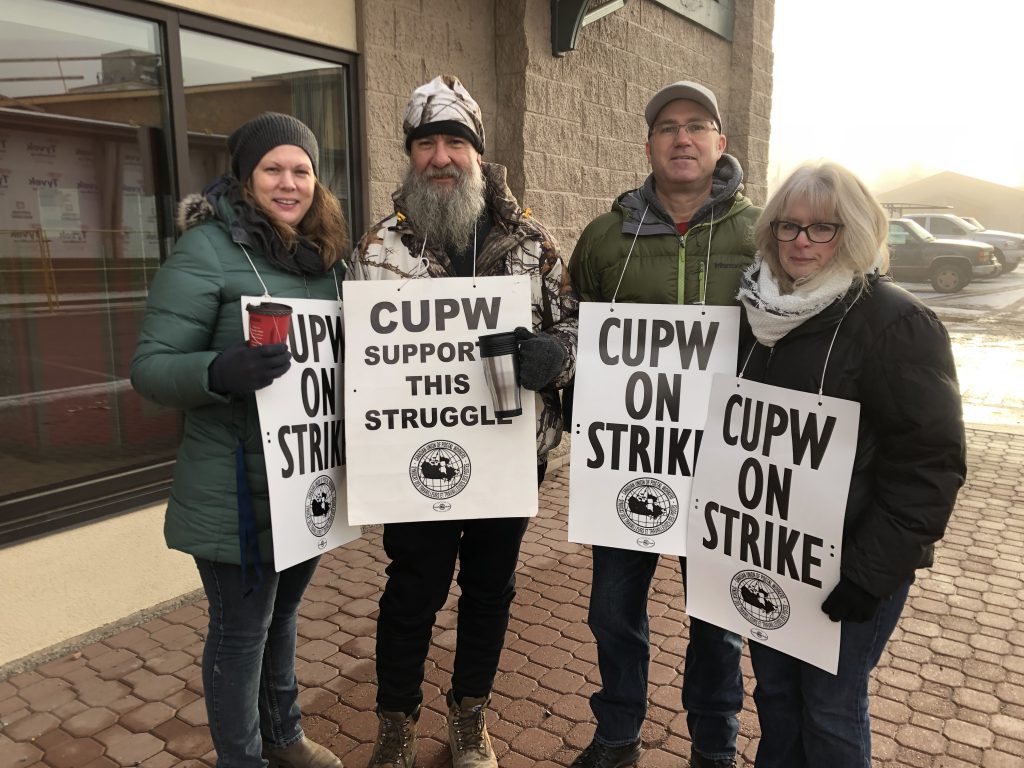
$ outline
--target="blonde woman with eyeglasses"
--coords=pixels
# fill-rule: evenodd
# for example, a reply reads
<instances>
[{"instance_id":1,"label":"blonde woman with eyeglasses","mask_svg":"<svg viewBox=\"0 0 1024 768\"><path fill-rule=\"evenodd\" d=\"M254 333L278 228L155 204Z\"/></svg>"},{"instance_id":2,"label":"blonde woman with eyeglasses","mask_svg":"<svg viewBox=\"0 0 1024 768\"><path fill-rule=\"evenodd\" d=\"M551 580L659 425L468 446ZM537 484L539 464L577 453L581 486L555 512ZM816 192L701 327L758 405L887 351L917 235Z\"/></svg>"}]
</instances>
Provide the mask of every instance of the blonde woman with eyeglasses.
<instances>
[{"instance_id":1,"label":"blonde woman with eyeglasses","mask_svg":"<svg viewBox=\"0 0 1024 768\"><path fill-rule=\"evenodd\" d=\"M840 165L824 162L799 167L769 201L754 230L759 257L742 280L739 296L746 322L739 346L744 378L804 392L815 392L860 403L860 428L844 526L840 580L821 605L831 620L842 623L838 671L836 676L756 642L750 643L761 737L755 764L759 768L870 768L872 758L867 681L898 621L917 569L932 565L934 543L941 539L965 474L965 441L958 384L949 337L932 311L885 276L888 267L886 214L859 179Z\"/></svg>"}]
</instances>

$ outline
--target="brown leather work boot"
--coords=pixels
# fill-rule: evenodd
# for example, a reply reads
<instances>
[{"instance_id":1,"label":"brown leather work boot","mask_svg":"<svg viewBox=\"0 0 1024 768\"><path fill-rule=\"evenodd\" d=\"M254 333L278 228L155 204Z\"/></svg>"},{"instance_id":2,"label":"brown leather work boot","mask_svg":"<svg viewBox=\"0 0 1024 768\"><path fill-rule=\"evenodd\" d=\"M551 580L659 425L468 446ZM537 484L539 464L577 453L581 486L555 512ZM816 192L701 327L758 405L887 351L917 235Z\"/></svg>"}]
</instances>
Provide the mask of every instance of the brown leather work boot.
<instances>
[{"instance_id":1,"label":"brown leather work boot","mask_svg":"<svg viewBox=\"0 0 1024 768\"><path fill-rule=\"evenodd\" d=\"M377 713L379 724L378 735L370 762L369 768L413 768L416 755L416 726L420 712L419 706L410 716L402 712L383 712L378 706Z\"/></svg>"},{"instance_id":2,"label":"brown leather work boot","mask_svg":"<svg viewBox=\"0 0 1024 768\"><path fill-rule=\"evenodd\" d=\"M343 768L343 762L327 748L304 737L298 741L286 747L280 747L264 742L263 747L263 756L269 763L270 768Z\"/></svg>"},{"instance_id":3,"label":"brown leather work boot","mask_svg":"<svg viewBox=\"0 0 1024 768\"><path fill-rule=\"evenodd\" d=\"M449 744L452 756L452 768L497 768L497 762L486 727L485 716L485 709L490 697L474 698L467 697L456 703L450 690L447 695Z\"/></svg>"}]
</instances>

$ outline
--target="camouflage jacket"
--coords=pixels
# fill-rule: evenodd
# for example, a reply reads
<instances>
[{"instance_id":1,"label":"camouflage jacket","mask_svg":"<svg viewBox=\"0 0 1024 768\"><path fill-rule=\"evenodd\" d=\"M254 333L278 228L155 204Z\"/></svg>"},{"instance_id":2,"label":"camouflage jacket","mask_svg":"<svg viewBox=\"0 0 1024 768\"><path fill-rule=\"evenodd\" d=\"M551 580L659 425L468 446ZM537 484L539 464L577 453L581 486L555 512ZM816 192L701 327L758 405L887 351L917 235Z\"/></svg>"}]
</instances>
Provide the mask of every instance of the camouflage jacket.
<instances>
[{"instance_id":1,"label":"camouflage jacket","mask_svg":"<svg viewBox=\"0 0 1024 768\"><path fill-rule=\"evenodd\" d=\"M500 165L484 162L485 198L494 225L477 253L476 274L480 276L526 274L531 277L533 331L549 334L565 346L567 357L562 372L537 396L537 448L539 461L545 460L548 452L560 442L562 430L561 406L557 391L573 380L575 369L577 334L578 296L570 283L568 271L555 242L543 227L521 208L506 184L506 169ZM369 229L355 248L346 280L406 279L424 277L453 277L456 273L447 254L427 242L425 250L423 237L407 213L399 190L394 196L395 212Z\"/></svg>"}]
</instances>

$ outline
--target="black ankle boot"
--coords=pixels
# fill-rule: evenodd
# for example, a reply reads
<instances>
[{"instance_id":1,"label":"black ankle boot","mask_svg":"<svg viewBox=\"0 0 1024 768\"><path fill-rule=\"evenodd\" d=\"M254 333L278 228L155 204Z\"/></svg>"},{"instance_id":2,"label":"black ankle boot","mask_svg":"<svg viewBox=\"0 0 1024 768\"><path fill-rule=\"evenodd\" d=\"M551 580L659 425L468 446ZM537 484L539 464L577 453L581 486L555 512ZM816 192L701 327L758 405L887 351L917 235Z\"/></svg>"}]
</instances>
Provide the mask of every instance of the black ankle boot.
<instances>
[{"instance_id":1,"label":"black ankle boot","mask_svg":"<svg viewBox=\"0 0 1024 768\"><path fill-rule=\"evenodd\" d=\"M618 746L609 746L595 740L571 763L570 768L623 768L636 762L641 752L639 739L629 744Z\"/></svg>"}]
</instances>

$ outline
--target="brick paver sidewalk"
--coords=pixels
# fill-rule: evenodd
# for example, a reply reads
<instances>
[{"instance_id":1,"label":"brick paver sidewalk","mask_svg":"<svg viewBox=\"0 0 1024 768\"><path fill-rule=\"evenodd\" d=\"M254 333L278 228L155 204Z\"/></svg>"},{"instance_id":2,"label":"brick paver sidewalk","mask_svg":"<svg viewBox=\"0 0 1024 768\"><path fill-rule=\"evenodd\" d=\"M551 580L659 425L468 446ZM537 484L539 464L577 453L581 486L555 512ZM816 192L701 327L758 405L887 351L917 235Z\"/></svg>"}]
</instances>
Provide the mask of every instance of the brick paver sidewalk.
<instances>
[{"instance_id":1,"label":"brick paver sidewalk","mask_svg":"<svg viewBox=\"0 0 1024 768\"><path fill-rule=\"evenodd\" d=\"M934 768L1022 768L1024 755L1024 435L970 429L970 476L933 569L919 577L903 618L872 684L876 766ZM214 765L203 704L200 668L206 604L200 601L87 646L76 653L0 681L0 768ZM568 468L562 467L544 482L540 514L527 531L509 637L494 692L491 730L502 768L567 765L589 741L593 731L587 698L597 685L594 642L585 622L590 578L590 550L565 541ZM375 735L373 641L376 598L383 582L384 559L378 532L325 556L301 613L298 673L307 734L339 753L349 768L365 768ZM651 705L639 768L685 767L690 743L678 700L686 623L677 566L665 557L657 572L650 603L652 639ZM425 768L447 765L443 694L452 666L455 618L453 597L442 612L428 663L418 766ZM750 696L742 716L740 765L752 765L759 733ZM746 666L748 695L754 685Z\"/></svg>"}]
</instances>

